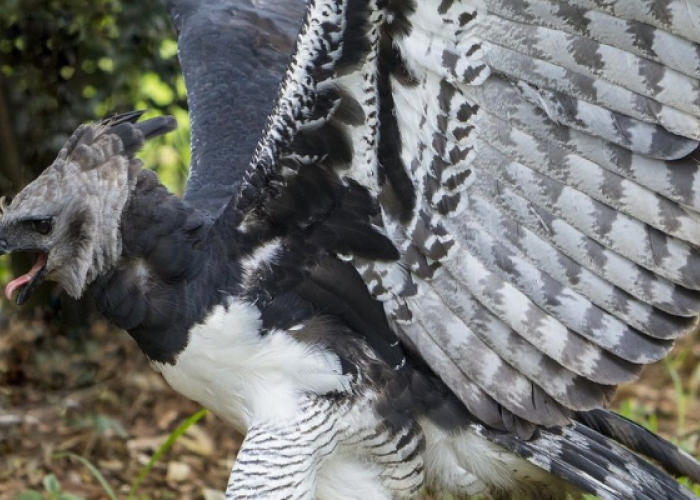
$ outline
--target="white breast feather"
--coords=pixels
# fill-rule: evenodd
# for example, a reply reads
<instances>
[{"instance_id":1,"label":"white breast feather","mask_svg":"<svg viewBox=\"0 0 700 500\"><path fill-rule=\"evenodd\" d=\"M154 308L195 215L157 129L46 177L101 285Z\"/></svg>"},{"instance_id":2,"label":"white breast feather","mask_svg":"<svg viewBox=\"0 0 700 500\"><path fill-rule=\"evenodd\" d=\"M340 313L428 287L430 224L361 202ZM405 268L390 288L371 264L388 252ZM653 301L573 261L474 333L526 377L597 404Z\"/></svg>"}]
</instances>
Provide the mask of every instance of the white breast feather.
<instances>
[{"instance_id":1,"label":"white breast feather","mask_svg":"<svg viewBox=\"0 0 700 500\"><path fill-rule=\"evenodd\" d=\"M232 297L228 307L217 306L203 323L191 328L189 343L173 365L160 363L153 364L171 386L184 395L208 408L242 432L248 429L251 422L272 421L284 421L296 412L302 392L323 394L333 391L348 391L350 378L343 376L339 359L334 354L296 340L284 331L274 330L262 336L260 310L254 305Z\"/></svg>"}]
</instances>

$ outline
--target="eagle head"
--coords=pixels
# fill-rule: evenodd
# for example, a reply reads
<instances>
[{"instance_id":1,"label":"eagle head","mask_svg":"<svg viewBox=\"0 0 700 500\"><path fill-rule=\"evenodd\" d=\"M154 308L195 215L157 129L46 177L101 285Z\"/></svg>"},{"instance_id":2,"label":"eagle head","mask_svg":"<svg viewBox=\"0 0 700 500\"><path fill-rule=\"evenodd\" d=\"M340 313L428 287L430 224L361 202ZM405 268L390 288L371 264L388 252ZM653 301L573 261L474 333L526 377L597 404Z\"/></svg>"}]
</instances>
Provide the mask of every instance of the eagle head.
<instances>
[{"instance_id":1,"label":"eagle head","mask_svg":"<svg viewBox=\"0 0 700 500\"><path fill-rule=\"evenodd\" d=\"M136 124L141 112L135 112L109 118L93 124L80 126L68 140L53 163L37 178L18 193L9 205L2 200L0 204L0 254L16 252L29 252L36 256L35 264L27 273L13 280L6 286L5 293L9 299L18 290L17 303L21 304L27 300L35 286L45 280L57 281L71 297L80 297L91 282L114 267L121 256L121 242L120 229L121 217L142 166L141 161L134 157L146 139L171 131L177 126L172 117L159 117Z\"/></svg>"}]
</instances>

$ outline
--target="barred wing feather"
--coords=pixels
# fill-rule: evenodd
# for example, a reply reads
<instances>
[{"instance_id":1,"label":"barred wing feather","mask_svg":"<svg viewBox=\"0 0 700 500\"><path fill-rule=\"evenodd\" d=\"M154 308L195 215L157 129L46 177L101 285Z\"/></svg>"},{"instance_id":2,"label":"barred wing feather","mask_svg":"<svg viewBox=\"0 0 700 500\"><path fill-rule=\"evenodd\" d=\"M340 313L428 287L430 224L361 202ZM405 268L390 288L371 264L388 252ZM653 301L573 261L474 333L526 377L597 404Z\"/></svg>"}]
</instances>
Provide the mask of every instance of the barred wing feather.
<instances>
[{"instance_id":1,"label":"barred wing feather","mask_svg":"<svg viewBox=\"0 0 700 500\"><path fill-rule=\"evenodd\" d=\"M693 329L700 310L700 174L698 170L700 130L700 6L684 0L421 0L317 0L312 3L277 104L236 203L244 233L256 225L274 183L280 188L313 166L334 173L343 185L362 185L380 209L372 221L376 231L386 235L400 251L399 261L381 260L350 250L341 257L352 262L383 306L402 341L413 347L482 422L527 436L536 425L553 426L568 422L572 411L601 407L617 385L634 379L642 366L665 357L675 338Z\"/></svg>"}]
</instances>

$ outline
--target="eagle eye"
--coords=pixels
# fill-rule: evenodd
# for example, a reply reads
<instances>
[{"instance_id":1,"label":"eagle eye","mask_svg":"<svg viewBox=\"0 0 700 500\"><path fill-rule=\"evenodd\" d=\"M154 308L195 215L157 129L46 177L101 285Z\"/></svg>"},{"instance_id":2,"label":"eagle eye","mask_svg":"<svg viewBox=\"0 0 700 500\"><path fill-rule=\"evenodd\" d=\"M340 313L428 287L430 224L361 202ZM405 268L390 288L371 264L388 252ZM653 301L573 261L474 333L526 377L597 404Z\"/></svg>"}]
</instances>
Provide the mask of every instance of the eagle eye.
<instances>
[{"instance_id":1,"label":"eagle eye","mask_svg":"<svg viewBox=\"0 0 700 500\"><path fill-rule=\"evenodd\" d=\"M53 228L53 224L52 220L47 218L48 219L37 219L25 221L25 222L31 230L42 235L47 235L51 232Z\"/></svg>"}]
</instances>

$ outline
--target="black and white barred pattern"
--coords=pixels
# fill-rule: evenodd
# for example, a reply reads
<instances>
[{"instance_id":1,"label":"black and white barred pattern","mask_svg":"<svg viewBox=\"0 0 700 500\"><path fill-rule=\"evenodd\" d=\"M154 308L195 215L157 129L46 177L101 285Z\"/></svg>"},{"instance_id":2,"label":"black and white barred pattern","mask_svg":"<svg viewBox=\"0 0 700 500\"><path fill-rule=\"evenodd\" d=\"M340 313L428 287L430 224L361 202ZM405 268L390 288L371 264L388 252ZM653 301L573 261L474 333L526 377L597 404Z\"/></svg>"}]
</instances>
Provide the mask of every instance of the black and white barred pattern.
<instances>
[{"instance_id":1,"label":"black and white barred pattern","mask_svg":"<svg viewBox=\"0 0 700 500\"><path fill-rule=\"evenodd\" d=\"M343 181L359 183L378 203L381 213L372 222L391 239L402 255L397 263L342 251L336 254L354 265L384 307L401 339L411 344L475 417L493 428L527 438L544 429L568 424L574 412L599 408L609 400L616 385L636 379L642 366L663 359L677 337L695 328L700 310L700 199L697 194L700 129L700 5L682 0L619 0L610 2L542 0L447 0L356 2L314 2L283 89L277 111L259 148L253 172L293 157L300 165L323 162L333 149L331 144L300 156L294 135L305 126L321 132L327 127L349 142L350 158L336 170ZM571 473L537 464L574 483ZM330 87L335 102L318 113ZM619 484L608 497L628 494ZM633 473L614 469L605 473L621 476ZM346 119L350 107L358 120ZM643 481L631 489L651 487Z\"/></svg>"},{"instance_id":2,"label":"black and white barred pattern","mask_svg":"<svg viewBox=\"0 0 700 500\"><path fill-rule=\"evenodd\" d=\"M248 431L231 474L226 494L227 499L287 498L314 500L317 487L317 475L323 460L333 452L338 443L338 419L329 402L307 401L301 405L299 418L289 422L261 424L253 425Z\"/></svg>"},{"instance_id":3,"label":"black and white barred pattern","mask_svg":"<svg viewBox=\"0 0 700 500\"><path fill-rule=\"evenodd\" d=\"M373 414L369 388L358 384L362 391L353 397L332 398L316 397L303 398L294 417L285 422L263 422L253 425L248 431L231 474L226 495L227 500L252 498L310 500L320 496L327 498L415 498L424 483L423 453L425 444L421 428L414 422L398 428L390 428ZM357 474L356 467L362 472Z\"/></svg>"}]
</instances>

